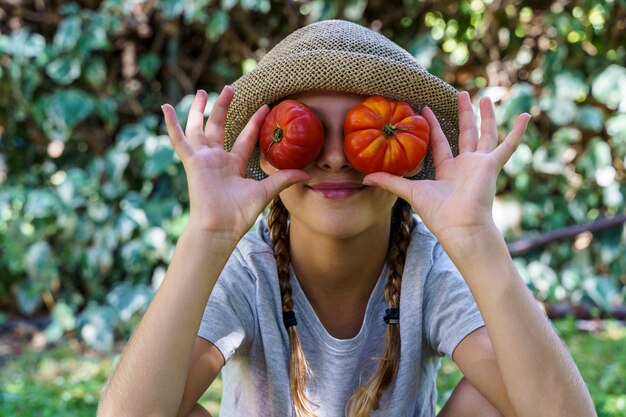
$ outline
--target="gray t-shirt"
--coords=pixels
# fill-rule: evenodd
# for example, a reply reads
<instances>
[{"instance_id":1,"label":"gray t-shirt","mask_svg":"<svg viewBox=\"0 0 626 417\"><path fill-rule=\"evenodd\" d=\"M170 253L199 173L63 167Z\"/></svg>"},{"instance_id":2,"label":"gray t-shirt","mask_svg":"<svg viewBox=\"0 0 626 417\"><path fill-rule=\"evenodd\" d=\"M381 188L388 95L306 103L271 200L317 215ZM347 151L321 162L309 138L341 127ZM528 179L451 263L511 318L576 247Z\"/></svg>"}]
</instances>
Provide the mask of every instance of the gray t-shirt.
<instances>
[{"instance_id":1,"label":"gray t-shirt","mask_svg":"<svg viewBox=\"0 0 626 417\"><path fill-rule=\"evenodd\" d=\"M289 383L289 338L282 321L282 308L275 260L267 226L264 220L241 240L221 274L207 304L198 334L216 345L227 361L222 371L223 391L220 417L263 416L293 416ZM467 335L485 324L467 286L457 270L434 237L418 220L412 231L405 265L400 302L401 357L395 380L382 397L380 409L372 414L376 416L435 416L436 376L442 354L451 355L458 343ZM368 301L364 321L358 334L352 339L336 339L327 332L316 315L292 272L293 302L304 352L314 375L307 388L307 397L319 406L315 410L318 417L343 417L346 402L360 383L365 383L376 365L371 359L382 354L386 324L383 319L387 307L383 295L386 273L385 267Z\"/></svg>"}]
</instances>

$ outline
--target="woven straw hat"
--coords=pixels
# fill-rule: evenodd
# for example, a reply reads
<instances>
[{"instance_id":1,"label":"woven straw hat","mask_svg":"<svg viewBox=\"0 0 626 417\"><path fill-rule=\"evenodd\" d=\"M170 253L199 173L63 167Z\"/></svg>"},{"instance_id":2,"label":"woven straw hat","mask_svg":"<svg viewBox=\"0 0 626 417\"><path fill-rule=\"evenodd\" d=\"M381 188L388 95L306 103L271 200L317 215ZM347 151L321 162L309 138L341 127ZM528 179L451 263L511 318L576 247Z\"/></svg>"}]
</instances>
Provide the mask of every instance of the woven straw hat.
<instances>
[{"instance_id":1,"label":"woven straw hat","mask_svg":"<svg viewBox=\"0 0 626 417\"><path fill-rule=\"evenodd\" d=\"M230 152L234 142L256 110L264 104L270 104L288 95L310 90L328 90L370 95L380 95L409 103L418 112L426 105L435 113L450 143L454 155L458 155L458 130L457 91L450 85L429 73L405 50L379 33L354 23L340 20L327 20L308 25L294 32L285 38L263 57L254 70L244 75L232 84L235 92L228 111L225 126L225 148ZM266 177L259 165L260 150L257 146L249 160L247 174L249 178L262 179ZM429 150L422 169L413 179L434 178L434 167Z\"/></svg>"}]
</instances>

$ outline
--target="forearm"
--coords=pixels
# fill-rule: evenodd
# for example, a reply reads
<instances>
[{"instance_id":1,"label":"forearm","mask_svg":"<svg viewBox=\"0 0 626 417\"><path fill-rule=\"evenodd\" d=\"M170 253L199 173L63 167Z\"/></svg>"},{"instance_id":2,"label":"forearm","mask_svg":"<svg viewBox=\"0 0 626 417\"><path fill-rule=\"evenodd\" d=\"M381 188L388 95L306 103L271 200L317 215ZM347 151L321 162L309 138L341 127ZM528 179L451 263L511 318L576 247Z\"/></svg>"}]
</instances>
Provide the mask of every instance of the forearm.
<instances>
[{"instance_id":1,"label":"forearm","mask_svg":"<svg viewBox=\"0 0 626 417\"><path fill-rule=\"evenodd\" d=\"M532 296L513 264L502 236L495 226L479 228L473 235L442 244L464 277L476 301L485 321L505 387L518 416L595 416L593 404L580 374L564 345L552 328L551 324Z\"/></svg>"},{"instance_id":2,"label":"forearm","mask_svg":"<svg viewBox=\"0 0 626 417\"><path fill-rule=\"evenodd\" d=\"M178 241L175 253L165 278L139 325L131 338L109 383L100 405L99 416L137 415L148 416L175 415L178 410L185 384L191 354L205 306L216 280L233 250L236 243L187 228Z\"/></svg>"}]
</instances>

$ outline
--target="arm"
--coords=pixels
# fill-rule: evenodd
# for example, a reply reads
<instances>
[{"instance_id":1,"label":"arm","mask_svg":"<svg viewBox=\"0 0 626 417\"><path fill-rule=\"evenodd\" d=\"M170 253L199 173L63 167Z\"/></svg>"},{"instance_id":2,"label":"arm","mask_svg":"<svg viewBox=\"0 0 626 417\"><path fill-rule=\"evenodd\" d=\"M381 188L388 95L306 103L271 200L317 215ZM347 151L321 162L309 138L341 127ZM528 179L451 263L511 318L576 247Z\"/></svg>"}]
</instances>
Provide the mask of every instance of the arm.
<instances>
[{"instance_id":1,"label":"arm","mask_svg":"<svg viewBox=\"0 0 626 417\"><path fill-rule=\"evenodd\" d=\"M455 158L433 112L426 108L422 111L431 127L431 143L436 172L436 180L411 181L384 173L369 174L363 182L369 185L378 185L400 196L412 204L426 225L436 236L465 279L484 318L505 390L517 416L595 416L593 404L580 374L570 356L543 313L537 305L514 266L502 236L491 217L498 173L520 143L530 115L521 115L509 135L499 145L493 106L487 98L480 102L482 120L480 138L475 123L471 102L467 93L460 93L458 102L459 114L459 155Z\"/></svg>"},{"instance_id":2,"label":"arm","mask_svg":"<svg viewBox=\"0 0 626 417\"><path fill-rule=\"evenodd\" d=\"M308 177L303 171L282 170L262 181L244 178L247 162L254 146L260 126L269 108L264 105L254 114L230 152L223 150L224 126L227 109L235 91L227 86L220 95L204 128L203 114L208 95L203 91L198 92L190 109L186 132L182 132L173 108L167 104L163 108L168 132L171 141L184 166L187 175L190 200L190 220L179 240L165 279L125 349L101 400L98 416L175 416L180 410L197 333L204 309L217 278L241 237L249 230L259 214L273 196L286 187Z\"/></svg>"}]
</instances>

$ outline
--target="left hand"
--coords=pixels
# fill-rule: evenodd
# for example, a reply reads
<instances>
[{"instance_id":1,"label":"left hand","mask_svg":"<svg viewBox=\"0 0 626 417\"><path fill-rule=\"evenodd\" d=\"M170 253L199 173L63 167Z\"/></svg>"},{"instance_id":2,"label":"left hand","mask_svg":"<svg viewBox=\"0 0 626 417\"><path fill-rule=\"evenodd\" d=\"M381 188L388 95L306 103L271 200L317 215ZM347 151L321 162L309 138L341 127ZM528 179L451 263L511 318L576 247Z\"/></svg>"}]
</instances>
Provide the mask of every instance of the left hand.
<instances>
[{"instance_id":1,"label":"left hand","mask_svg":"<svg viewBox=\"0 0 626 417\"><path fill-rule=\"evenodd\" d=\"M492 208L496 189L496 178L504 165L515 151L523 137L530 115L525 113L518 117L511 132L506 136L502 143L498 144L498 134L493 105L489 97L480 100L481 126L479 137L470 98L468 92L461 92L458 96L459 122L459 156L453 157L449 144L433 112L428 108L423 109L422 114L430 124L432 153L435 170L435 180L419 180L415 181L381 172L367 175L364 180L364 184L378 186L395 194L409 202L427 226L436 236L442 244L470 238L474 233L482 228L493 226Z\"/></svg>"}]
</instances>

